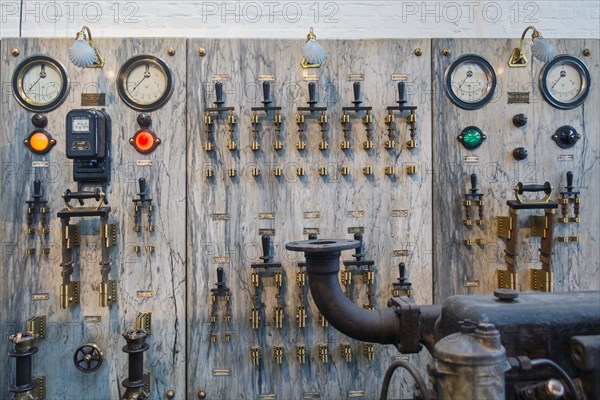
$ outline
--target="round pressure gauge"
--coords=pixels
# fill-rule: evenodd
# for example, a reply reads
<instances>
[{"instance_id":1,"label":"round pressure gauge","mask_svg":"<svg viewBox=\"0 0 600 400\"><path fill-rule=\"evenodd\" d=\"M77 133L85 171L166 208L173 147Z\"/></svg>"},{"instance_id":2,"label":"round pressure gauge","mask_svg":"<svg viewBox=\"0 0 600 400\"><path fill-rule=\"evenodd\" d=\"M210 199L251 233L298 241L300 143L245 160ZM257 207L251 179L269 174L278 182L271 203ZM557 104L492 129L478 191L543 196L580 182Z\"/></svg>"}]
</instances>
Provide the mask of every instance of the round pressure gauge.
<instances>
[{"instance_id":1,"label":"round pressure gauge","mask_svg":"<svg viewBox=\"0 0 600 400\"><path fill-rule=\"evenodd\" d=\"M36 112L48 112L58 107L65 99L68 93L68 77L65 67L58 61L50 57L43 55L37 55L28 58L19 64L13 74L12 81L13 94L20 105L29 110Z\"/></svg>"},{"instance_id":2,"label":"round pressure gauge","mask_svg":"<svg viewBox=\"0 0 600 400\"><path fill-rule=\"evenodd\" d=\"M495 89L497 81L495 71L489 62L480 56L472 54L468 54L459 57L452 62L446 70L444 80L446 93L452 102L459 107L468 110L473 110L481 108L492 99Z\"/></svg>"},{"instance_id":3,"label":"round pressure gauge","mask_svg":"<svg viewBox=\"0 0 600 400\"><path fill-rule=\"evenodd\" d=\"M570 109L576 107L584 102L589 93L591 81L589 71L587 67L582 61L575 57L568 55L559 55L544 65L540 73L539 80L540 89L545 100L553 106L560 109Z\"/></svg>"},{"instance_id":4,"label":"round pressure gauge","mask_svg":"<svg viewBox=\"0 0 600 400\"><path fill-rule=\"evenodd\" d=\"M167 103L173 91L173 75L169 67L164 61L157 57L149 55L139 55L130 59L122 65L119 71L117 85L119 94L121 98L127 105L136 110L141 111L151 111L162 107Z\"/></svg>"}]
</instances>

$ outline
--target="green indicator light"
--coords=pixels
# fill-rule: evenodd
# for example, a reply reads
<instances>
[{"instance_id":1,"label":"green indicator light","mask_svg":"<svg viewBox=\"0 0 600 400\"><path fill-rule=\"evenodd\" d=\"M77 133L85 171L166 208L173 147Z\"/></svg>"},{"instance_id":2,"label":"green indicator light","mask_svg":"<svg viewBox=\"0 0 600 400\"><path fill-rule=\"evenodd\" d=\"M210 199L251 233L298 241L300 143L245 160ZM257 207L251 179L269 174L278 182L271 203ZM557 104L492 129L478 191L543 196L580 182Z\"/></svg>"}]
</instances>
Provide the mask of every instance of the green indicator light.
<instances>
[{"instance_id":1,"label":"green indicator light","mask_svg":"<svg viewBox=\"0 0 600 400\"><path fill-rule=\"evenodd\" d=\"M461 142L465 148L469 150L473 150L477 148L482 144L486 137L479 128L472 126L465 128L457 138Z\"/></svg>"}]
</instances>

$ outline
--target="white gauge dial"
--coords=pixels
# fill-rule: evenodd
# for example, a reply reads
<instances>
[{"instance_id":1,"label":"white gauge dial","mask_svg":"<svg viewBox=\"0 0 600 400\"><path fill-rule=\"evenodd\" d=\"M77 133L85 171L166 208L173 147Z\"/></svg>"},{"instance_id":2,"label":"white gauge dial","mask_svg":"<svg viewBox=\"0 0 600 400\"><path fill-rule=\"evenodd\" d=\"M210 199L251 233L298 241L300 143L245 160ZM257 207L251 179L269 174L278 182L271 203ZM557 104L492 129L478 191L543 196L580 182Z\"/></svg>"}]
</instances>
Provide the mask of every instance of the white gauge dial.
<instances>
[{"instance_id":1,"label":"white gauge dial","mask_svg":"<svg viewBox=\"0 0 600 400\"><path fill-rule=\"evenodd\" d=\"M458 98L466 102L471 103L479 101L485 97L489 83L489 78L483 68L478 64L470 62L466 62L457 67L453 72L451 77L453 89Z\"/></svg>"},{"instance_id":2,"label":"white gauge dial","mask_svg":"<svg viewBox=\"0 0 600 400\"><path fill-rule=\"evenodd\" d=\"M574 108L583 102L589 93L590 85L590 76L588 68L582 61L575 57L568 55L559 55L549 62L545 64L540 74L540 89L545 99L552 105L557 108L566 109Z\"/></svg>"},{"instance_id":3,"label":"white gauge dial","mask_svg":"<svg viewBox=\"0 0 600 400\"><path fill-rule=\"evenodd\" d=\"M20 64L15 71L13 77L13 84L14 94L18 102L24 107L33 111L49 111L59 106L67 95L67 75L65 69L58 61L46 56L34 56L27 59Z\"/></svg>"},{"instance_id":4,"label":"white gauge dial","mask_svg":"<svg viewBox=\"0 0 600 400\"><path fill-rule=\"evenodd\" d=\"M451 101L459 107L464 109L471 110L477 109L482 107L492 99L496 85L496 75L494 69L488 61L478 55L468 54L459 57L452 62L445 71L444 84L446 92Z\"/></svg>"},{"instance_id":5,"label":"white gauge dial","mask_svg":"<svg viewBox=\"0 0 600 400\"><path fill-rule=\"evenodd\" d=\"M121 68L119 72L118 85L119 93L122 99L131 107L137 110L146 111L154 110L163 106L169 99L173 90L173 77L169 68L165 62L156 57L148 55L140 55L128 60Z\"/></svg>"}]
</instances>

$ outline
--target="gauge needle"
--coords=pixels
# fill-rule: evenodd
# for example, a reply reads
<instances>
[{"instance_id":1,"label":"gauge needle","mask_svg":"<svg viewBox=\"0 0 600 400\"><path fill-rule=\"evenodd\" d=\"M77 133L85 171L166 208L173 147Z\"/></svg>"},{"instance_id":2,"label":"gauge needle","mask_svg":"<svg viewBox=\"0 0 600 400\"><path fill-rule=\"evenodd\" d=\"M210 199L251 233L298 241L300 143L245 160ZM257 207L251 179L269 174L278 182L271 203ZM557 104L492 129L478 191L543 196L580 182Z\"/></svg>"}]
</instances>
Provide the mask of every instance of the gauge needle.
<instances>
[{"instance_id":1,"label":"gauge needle","mask_svg":"<svg viewBox=\"0 0 600 400\"><path fill-rule=\"evenodd\" d=\"M30 91L41 79L46 78L47 75L45 71L45 65L43 64L42 63L41 68L39 78L32 84L28 91Z\"/></svg>"},{"instance_id":2,"label":"gauge needle","mask_svg":"<svg viewBox=\"0 0 600 400\"><path fill-rule=\"evenodd\" d=\"M145 79L150 77L151 76L149 70L149 66L147 63L145 72L144 72L142 80L136 84L132 90L133 91L135 91L137 88Z\"/></svg>"},{"instance_id":3,"label":"gauge needle","mask_svg":"<svg viewBox=\"0 0 600 400\"><path fill-rule=\"evenodd\" d=\"M561 79L565 76L566 76L566 72L565 71L561 71L560 74L559 78L555 81L551 88L553 89L560 80Z\"/></svg>"}]
</instances>

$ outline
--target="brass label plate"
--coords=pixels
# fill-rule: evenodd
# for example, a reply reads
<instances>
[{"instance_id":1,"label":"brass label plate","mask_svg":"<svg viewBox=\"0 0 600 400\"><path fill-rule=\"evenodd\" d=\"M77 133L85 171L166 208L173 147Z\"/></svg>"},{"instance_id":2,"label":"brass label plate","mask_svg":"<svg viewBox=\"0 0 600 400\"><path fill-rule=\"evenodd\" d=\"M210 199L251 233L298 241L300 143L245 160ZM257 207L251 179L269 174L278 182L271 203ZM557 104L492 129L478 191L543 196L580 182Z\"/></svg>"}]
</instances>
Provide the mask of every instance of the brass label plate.
<instances>
[{"instance_id":1,"label":"brass label plate","mask_svg":"<svg viewBox=\"0 0 600 400\"><path fill-rule=\"evenodd\" d=\"M213 369L212 374L214 376L230 376L230 370L228 369Z\"/></svg>"},{"instance_id":2,"label":"brass label plate","mask_svg":"<svg viewBox=\"0 0 600 400\"><path fill-rule=\"evenodd\" d=\"M101 316L84 316L84 321L85 323L96 324L101 323Z\"/></svg>"},{"instance_id":3,"label":"brass label plate","mask_svg":"<svg viewBox=\"0 0 600 400\"><path fill-rule=\"evenodd\" d=\"M213 81L228 81L231 79L229 74L214 74L213 77Z\"/></svg>"},{"instance_id":4,"label":"brass label plate","mask_svg":"<svg viewBox=\"0 0 600 400\"><path fill-rule=\"evenodd\" d=\"M412 255L414 253L410 250L394 250L393 255L395 257L408 257Z\"/></svg>"},{"instance_id":5,"label":"brass label plate","mask_svg":"<svg viewBox=\"0 0 600 400\"><path fill-rule=\"evenodd\" d=\"M558 161L561 162L570 162L575 160L575 158L574 154L560 154L562 155L558 155Z\"/></svg>"},{"instance_id":6,"label":"brass label plate","mask_svg":"<svg viewBox=\"0 0 600 400\"><path fill-rule=\"evenodd\" d=\"M394 361L398 361L409 362L409 356L405 355L401 355L403 356L396 356L394 359Z\"/></svg>"},{"instance_id":7,"label":"brass label plate","mask_svg":"<svg viewBox=\"0 0 600 400\"><path fill-rule=\"evenodd\" d=\"M261 394L263 395L259 395L259 400L274 400L276 399L276 395L274 394Z\"/></svg>"},{"instance_id":8,"label":"brass label plate","mask_svg":"<svg viewBox=\"0 0 600 400\"><path fill-rule=\"evenodd\" d=\"M275 229L259 229L259 236L267 235L271 236L275 236Z\"/></svg>"},{"instance_id":9,"label":"brass label plate","mask_svg":"<svg viewBox=\"0 0 600 400\"><path fill-rule=\"evenodd\" d=\"M275 213L259 213L258 215L258 219L261 220L274 220L275 218Z\"/></svg>"},{"instance_id":10,"label":"brass label plate","mask_svg":"<svg viewBox=\"0 0 600 400\"><path fill-rule=\"evenodd\" d=\"M319 211L306 211L308 212L304 212L304 219L319 219L321 218L320 213Z\"/></svg>"},{"instance_id":11,"label":"brass label plate","mask_svg":"<svg viewBox=\"0 0 600 400\"><path fill-rule=\"evenodd\" d=\"M464 163L467 164L479 164L479 157L477 156L465 156L464 159Z\"/></svg>"},{"instance_id":12,"label":"brass label plate","mask_svg":"<svg viewBox=\"0 0 600 400\"><path fill-rule=\"evenodd\" d=\"M363 227L352 227L348 228L348 233L350 234L363 233L365 232L365 228Z\"/></svg>"},{"instance_id":13,"label":"brass label plate","mask_svg":"<svg viewBox=\"0 0 600 400\"><path fill-rule=\"evenodd\" d=\"M408 75L406 74L394 74L391 76L391 80L394 81L404 81L408 80Z\"/></svg>"},{"instance_id":14,"label":"brass label plate","mask_svg":"<svg viewBox=\"0 0 600 400\"><path fill-rule=\"evenodd\" d=\"M480 287L481 285L480 281L478 280L466 280L464 283L464 287Z\"/></svg>"},{"instance_id":15,"label":"brass label plate","mask_svg":"<svg viewBox=\"0 0 600 400\"><path fill-rule=\"evenodd\" d=\"M153 164L153 160L137 160L136 163L137 166L145 167L146 166L152 166Z\"/></svg>"},{"instance_id":16,"label":"brass label plate","mask_svg":"<svg viewBox=\"0 0 600 400\"><path fill-rule=\"evenodd\" d=\"M215 221L228 221L230 217L229 218L229 214L225 213L214 213L216 214L212 214L212 220Z\"/></svg>"},{"instance_id":17,"label":"brass label plate","mask_svg":"<svg viewBox=\"0 0 600 400\"><path fill-rule=\"evenodd\" d=\"M144 291L138 291L136 292L136 296L139 298L150 298L154 296L154 294L152 290L146 290Z\"/></svg>"},{"instance_id":18,"label":"brass label plate","mask_svg":"<svg viewBox=\"0 0 600 400\"><path fill-rule=\"evenodd\" d=\"M33 293L32 296L32 300L35 301L45 301L49 300L49 294L47 293Z\"/></svg>"},{"instance_id":19,"label":"brass label plate","mask_svg":"<svg viewBox=\"0 0 600 400\"><path fill-rule=\"evenodd\" d=\"M318 392L304 392L303 397L305 399L309 399L320 398L320 393Z\"/></svg>"},{"instance_id":20,"label":"brass label plate","mask_svg":"<svg viewBox=\"0 0 600 400\"><path fill-rule=\"evenodd\" d=\"M213 259L213 263L218 264L229 264L230 260L231 259L227 256L222 256L220 257L214 257Z\"/></svg>"},{"instance_id":21,"label":"brass label plate","mask_svg":"<svg viewBox=\"0 0 600 400\"><path fill-rule=\"evenodd\" d=\"M102 107L106 105L106 93L81 93L81 107Z\"/></svg>"},{"instance_id":22,"label":"brass label plate","mask_svg":"<svg viewBox=\"0 0 600 400\"><path fill-rule=\"evenodd\" d=\"M348 396L350 398L360 398L365 397L365 391L363 390L352 390L354 391L349 391Z\"/></svg>"},{"instance_id":23,"label":"brass label plate","mask_svg":"<svg viewBox=\"0 0 600 400\"><path fill-rule=\"evenodd\" d=\"M359 210L355 211L349 211L348 214L348 218L364 218L365 214L365 211L363 210Z\"/></svg>"},{"instance_id":24,"label":"brass label plate","mask_svg":"<svg viewBox=\"0 0 600 400\"><path fill-rule=\"evenodd\" d=\"M508 97L507 100L507 104L529 104L530 102L530 92L507 92Z\"/></svg>"},{"instance_id":25,"label":"brass label plate","mask_svg":"<svg viewBox=\"0 0 600 400\"><path fill-rule=\"evenodd\" d=\"M51 164L47 161L32 161L32 168L48 168L50 165Z\"/></svg>"},{"instance_id":26,"label":"brass label plate","mask_svg":"<svg viewBox=\"0 0 600 400\"><path fill-rule=\"evenodd\" d=\"M392 217L397 218L407 218L409 215L409 210L393 210L392 213Z\"/></svg>"},{"instance_id":27,"label":"brass label plate","mask_svg":"<svg viewBox=\"0 0 600 400\"><path fill-rule=\"evenodd\" d=\"M364 73L354 73L348 75L348 81L364 81L365 77L364 78Z\"/></svg>"},{"instance_id":28,"label":"brass label plate","mask_svg":"<svg viewBox=\"0 0 600 400\"><path fill-rule=\"evenodd\" d=\"M303 231L303 235L309 235L314 234L319 235L320 233L320 229L318 228L304 228Z\"/></svg>"},{"instance_id":29,"label":"brass label plate","mask_svg":"<svg viewBox=\"0 0 600 400\"><path fill-rule=\"evenodd\" d=\"M319 81L320 78L319 75L315 74L307 74L303 76L303 80L306 81Z\"/></svg>"},{"instance_id":30,"label":"brass label plate","mask_svg":"<svg viewBox=\"0 0 600 400\"><path fill-rule=\"evenodd\" d=\"M271 74L260 74L258 78L259 81L275 81L275 75Z\"/></svg>"}]
</instances>

